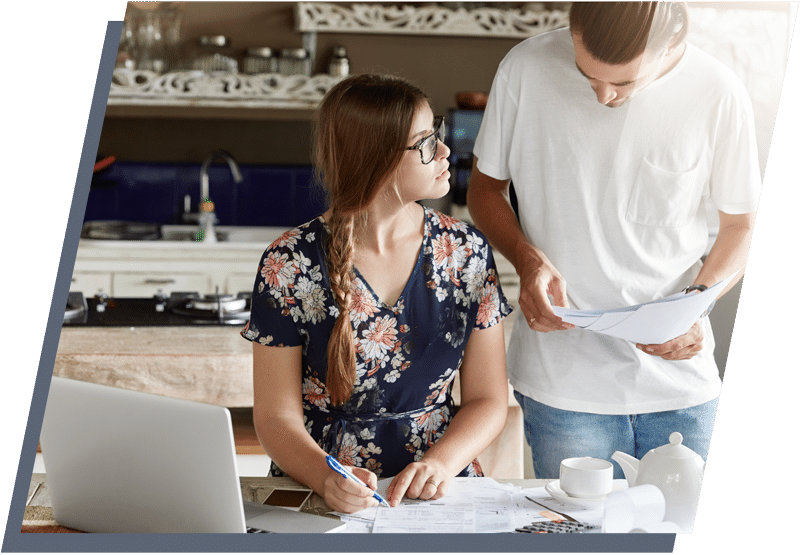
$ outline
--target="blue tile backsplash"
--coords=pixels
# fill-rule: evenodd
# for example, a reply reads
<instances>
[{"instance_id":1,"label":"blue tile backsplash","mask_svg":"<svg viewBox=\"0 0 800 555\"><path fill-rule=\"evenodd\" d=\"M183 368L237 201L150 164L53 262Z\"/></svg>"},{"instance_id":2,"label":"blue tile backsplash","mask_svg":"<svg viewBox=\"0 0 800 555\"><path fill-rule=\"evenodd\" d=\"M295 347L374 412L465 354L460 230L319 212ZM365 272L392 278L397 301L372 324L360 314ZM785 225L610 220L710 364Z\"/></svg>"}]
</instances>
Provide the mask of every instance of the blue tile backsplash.
<instances>
[{"instance_id":1,"label":"blue tile backsplash","mask_svg":"<svg viewBox=\"0 0 800 555\"><path fill-rule=\"evenodd\" d=\"M314 183L312 166L240 166L243 181L236 184L226 163L220 163L209 167L209 196L215 204L219 225L264 226L294 227L313 219L324 211L325 195L321 188ZM188 194L191 198L191 211L196 212L200 194L200 164L185 164L117 162L93 176L84 220L120 220L167 224L182 224L184 196Z\"/></svg>"}]
</instances>

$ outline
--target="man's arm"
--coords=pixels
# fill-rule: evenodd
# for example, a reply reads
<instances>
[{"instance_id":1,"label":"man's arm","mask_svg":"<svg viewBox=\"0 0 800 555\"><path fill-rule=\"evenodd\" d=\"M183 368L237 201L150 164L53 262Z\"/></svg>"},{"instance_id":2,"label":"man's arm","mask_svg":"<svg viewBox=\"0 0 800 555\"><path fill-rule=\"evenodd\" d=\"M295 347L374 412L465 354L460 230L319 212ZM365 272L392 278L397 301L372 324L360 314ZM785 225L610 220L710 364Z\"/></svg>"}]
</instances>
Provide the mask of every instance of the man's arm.
<instances>
[{"instance_id":1,"label":"man's arm","mask_svg":"<svg viewBox=\"0 0 800 555\"><path fill-rule=\"evenodd\" d=\"M498 180L484 174L477 168L477 156L473 163L472 173L467 192L467 204L475 225L486 235L492 246L502 254L512 263L520 277L521 287L519 305L530 327L535 330L544 332L574 328L571 324L566 323L553 313L547 295L552 296L556 306L567 307L566 285L561 275L542 252L526 239L511 205L510 198L510 180Z\"/></svg>"},{"instance_id":2,"label":"man's arm","mask_svg":"<svg viewBox=\"0 0 800 555\"><path fill-rule=\"evenodd\" d=\"M717 299L728 292L743 276L755 219L755 213L732 215L719 211L720 227L718 236L698 275L694 281L695 285L712 286L737 271L736 276L720 294ZM660 345L645 345L637 344L637 347L652 355L661 357L667 360L680 360L692 358L702 350L704 340L702 329L698 321L686 334Z\"/></svg>"},{"instance_id":3,"label":"man's arm","mask_svg":"<svg viewBox=\"0 0 800 555\"><path fill-rule=\"evenodd\" d=\"M756 212L750 213L733 215L719 211L720 229L717 237L694 283L710 287L737 271L737 274L720 294L717 299L728 292L743 276L752 236Z\"/></svg>"}]
</instances>

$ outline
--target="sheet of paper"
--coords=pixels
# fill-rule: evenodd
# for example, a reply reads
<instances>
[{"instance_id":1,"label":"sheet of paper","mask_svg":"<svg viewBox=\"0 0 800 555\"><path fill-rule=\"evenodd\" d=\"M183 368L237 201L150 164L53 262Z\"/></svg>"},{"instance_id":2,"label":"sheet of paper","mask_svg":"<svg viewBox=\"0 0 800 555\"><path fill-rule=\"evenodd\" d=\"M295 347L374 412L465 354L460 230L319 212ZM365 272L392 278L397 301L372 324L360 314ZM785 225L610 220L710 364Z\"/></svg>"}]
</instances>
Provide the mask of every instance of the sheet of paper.
<instances>
[{"instance_id":1,"label":"sheet of paper","mask_svg":"<svg viewBox=\"0 0 800 555\"><path fill-rule=\"evenodd\" d=\"M557 520L564 518L556 513L567 514L578 520L600 525L603 511L596 509L591 510L563 504L550 496L543 487L523 490L518 486L500 483L490 478L456 478L451 481L447 496L435 501L424 501L405 499L395 508L375 507L350 514L334 513L347 522L346 533L507 533L537 521ZM378 489L379 493L386 495L390 479L379 480ZM544 505L539 505L529 499L537 500Z\"/></svg>"},{"instance_id":2,"label":"sheet of paper","mask_svg":"<svg viewBox=\"0 0 800 555\"><path fill-rule=\"evenodd\" d=\"M393 508L379 507L372 531L374 533L476 533L476 516L474 506L449 506L444 504L426 503L400 505Z\"/></svg>"},{"instance_id":3,"label":"sheet of paper","mask_svg":"<svg viewBox=\"0 0 800 555\"><path fill-rule=\"evenodd\" d=\"M622 312L610 311L605 313L598 318L593 323L585 328L590 330L601 332L623 323L635 313L633 312Z\"/></svg>"},{"instance_id":4,"label":"sheet of paper","mask_svg":"<svg viewBox=\"0 0 800 555\"><path fill-rule=\"evenodd\" d=\"M558 307L553 307L554 312L565 321L585 329L643 344L660 344L686 333L712 303L722 290L733 278L734 274L702 292L689 294L679 293L648 303L604 311L592 310L583 311Z\"/></svg>"}]
</instances>

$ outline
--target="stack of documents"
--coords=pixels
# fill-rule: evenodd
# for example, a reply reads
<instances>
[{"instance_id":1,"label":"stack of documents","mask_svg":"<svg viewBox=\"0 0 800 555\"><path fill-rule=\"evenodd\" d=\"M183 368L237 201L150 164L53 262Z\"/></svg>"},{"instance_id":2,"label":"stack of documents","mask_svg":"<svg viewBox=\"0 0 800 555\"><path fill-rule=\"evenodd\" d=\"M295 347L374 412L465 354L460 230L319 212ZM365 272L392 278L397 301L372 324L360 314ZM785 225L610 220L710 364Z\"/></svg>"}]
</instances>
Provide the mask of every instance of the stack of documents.
<instances>
[{"instance_id":1,"label":"stack of documents","mask_svg":"<svg viewBox=\"0 0 800 555\"><path fill-rule=\"evenodd\" d=\"M450 483L447 495L440 500L424 501L405 499L396 507L374 507L351 514L333 512L347 523L345 533L492 533L513 532L518 528L537 521L558 520L563 517L558 513L568 514L579 521L600 526L602 522L602 507L588 509L567 505L556 500L542 487L525 489L509 484L501 484L490 477L477 478L454 478ZM385 496L392 479L383 479L378 482L378 492Z\"/></svg>"},{"instance_id":2,"label":"stack of documents","mask_svg":"<svg viewBox=\"0 0 800 555\"><path fill-rule=\"evenodd\" d=\"M727 284L733 279L734 274L702 292L688 294L680 292L664 298L647 303L610 310L574 310L561 307L553 307L554 313L565 321L578 327L641 344L661 344L685 334L700 317L704 314Z\"/></svg>"}]
</instances>

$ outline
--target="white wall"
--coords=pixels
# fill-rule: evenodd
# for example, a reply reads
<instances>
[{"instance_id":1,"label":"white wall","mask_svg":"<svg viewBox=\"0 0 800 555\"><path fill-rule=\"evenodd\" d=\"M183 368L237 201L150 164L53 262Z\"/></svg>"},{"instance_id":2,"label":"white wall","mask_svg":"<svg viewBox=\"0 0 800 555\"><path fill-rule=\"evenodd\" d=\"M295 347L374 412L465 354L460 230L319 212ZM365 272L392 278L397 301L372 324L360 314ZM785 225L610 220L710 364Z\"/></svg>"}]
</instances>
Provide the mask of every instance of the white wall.
<instances>
[{"instance_id":1,"label":"white wall","mask_svg":"<svg viewBox=\"0 0 800 555\"><path fill-rule=\"evenodd\" d=\"M788 54L790 31L790 3L725 2L713 5L709 3L690 3L690 30L687 40L712 55L735 71L742 80L751 98L753 105L761 173L763 178L780 96ZM716 343L715 357L722 376L728 355L736 311L743 281L717 302L711 317ZM709 206L709 220L713 230L711 240L715 239L718 220L716 212Z\"/></svg>"}]
</instances>

